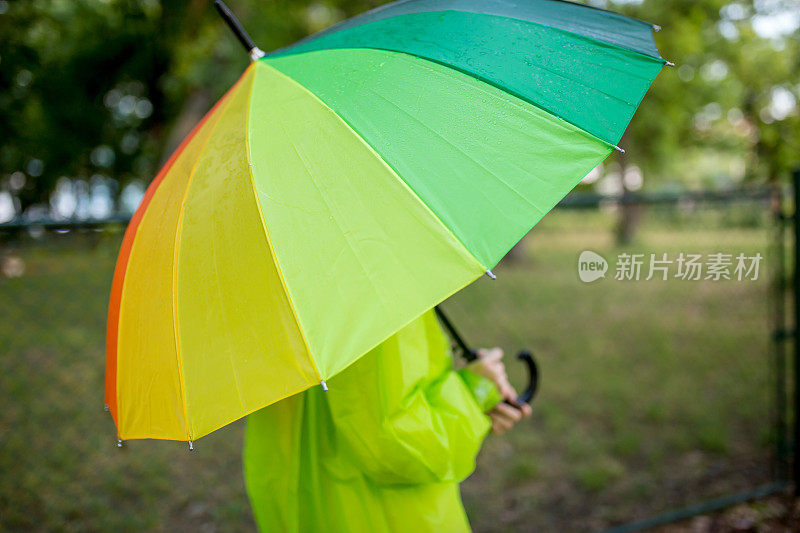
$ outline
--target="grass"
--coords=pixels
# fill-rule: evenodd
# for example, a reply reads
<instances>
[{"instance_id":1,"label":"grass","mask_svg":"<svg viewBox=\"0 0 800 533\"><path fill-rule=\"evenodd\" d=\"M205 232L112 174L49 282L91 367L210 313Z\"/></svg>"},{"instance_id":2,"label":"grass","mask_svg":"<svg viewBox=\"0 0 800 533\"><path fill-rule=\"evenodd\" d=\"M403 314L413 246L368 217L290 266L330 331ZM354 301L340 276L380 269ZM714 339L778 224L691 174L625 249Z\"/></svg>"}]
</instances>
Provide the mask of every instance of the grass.
<instances>
[{"instance_id":1,"label":"grass","mask_svg":"<svg viewBox=\"0 0 800 533\"><path fill-rule=\"evenodd\" d=\"M743 488L768 479L773 437L771 432L772 362L768 346L768 285L764 262L759 281L614 281L613 266L617 253L767 253L768 235L760 218L734 210L688 214L677 211L648 213L636 243L620 249L613 244L612 217L599 213L554 212L525 240L522 259L495 268L498 281L480 280L444 304L471 343L503 346L508 352L532 347L543 374L533 419L506 436L489 438L480 454L476 473L463 484L463 497L474 527L482 532L538 528L542 530L592 530ZM46 245L7 248L1 255L19 257L26 263L24 276L0 279L0 529L44 531L167 530L245 531L254 529L241 477L240 451L243 424L237 422L200 440L192 454L175 442L135 441L117 450L113 422L103 410L103 346L107 297L120 236L102 233L83 236L62 235ZM577 277L577 256L584 248L597 251L612 263L606 279L585 285ZM521 384L522 368L509 358L508 367L516 383Z\"/></svg>"}]
</instances>

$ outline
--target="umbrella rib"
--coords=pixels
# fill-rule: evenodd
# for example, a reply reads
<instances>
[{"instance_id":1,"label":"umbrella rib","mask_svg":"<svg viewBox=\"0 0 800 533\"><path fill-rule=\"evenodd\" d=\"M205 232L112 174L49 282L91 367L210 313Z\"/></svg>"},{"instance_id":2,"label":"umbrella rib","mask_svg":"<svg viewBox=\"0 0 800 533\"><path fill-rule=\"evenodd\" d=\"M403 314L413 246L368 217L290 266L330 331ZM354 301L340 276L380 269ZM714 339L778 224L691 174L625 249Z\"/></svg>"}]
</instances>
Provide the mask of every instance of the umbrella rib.
<instances>
[{"instance_id":1,"label":"umbrella rib","mask_svg":"<svg viewBox=\"0 0 800 533\"><path fill-rule=\"evenodd\" d=\"M442 133L429 126L420 118L410 113L382 95L374 91L370 91L379 98L389 103L412 120L422 126L473 163L478 167L494 178L506 188L534 209L538 210L538 207L515 187L475 158Z\"/></svg>"},{"instance_id":2,"label":"umbrella rib","mask_svg":"<svg viewBox=\"0 0 800 533\"><path fill-rule=\"evenodd\" d=\"M191 168L179 210L177 224L175 240L173 244L172 283L172 302L173 328L175 339L177 365L181 390L182 408L187 430L187 439L192 440L192 430L187 408L186 390L182 360L180 350L180 338L178 324L177 301L177 267L181 241L180 237L188 195L199 162L205 149L223 116L227 111L233 97L232 93L245 77L249 71L245 70L243 74L225 95L224 107L220 107L216 120L211 126L211 130L198 153L198 156Z\"/></svg>"},{"instance_id":3,"label":"umbrella rib","mask_svg":"<svg viewBox=\"0 0 800 533\"><path fill-rule=\"evenodd\" d=\"M296 145L290 138L283 125L281 124L283 130L286 137L290 139L294 153L301 162L309 177L310 181L319 194L322 201L325 205L327 209L332 215L331 219L342 235L349 248L376 294L379 298L384 309L390 309L391 305L384 291L381 291L378 284L374 281L361 256L356 252L356 248L352 243L348 233L340 224L337 215L339 213L334 211L314 178L314 174L308 164L308 158L301 154Z\"/></svg>"},{"instance_id":4,"label":"umbrella rib","mask_svg":"<svg viewBox=\"0 0 800 533\"><path fill-rule=\"evenodd\" d=\"M309 360L313 369L316 373L319 381L325 389L324 381L314 359L303 328L293 302L285 279L271 240L264 216L258 197L258 191L256 187L252 169L252 165L250 153L250 107L246 113L245 134L245 145L247 157L247 162L248 174L255 204L257 208L264 233L276 271L284 292L286 294L288 306L296 323L300 337L302 340ZM256 65L253 82L251 86L251 93L254 86L259 62L251 63L251 65ZM248 106L252 106L252 98L250 98Z\"/></svg>"},{"instance_id":5,"label":"umbrella rib","mask_svg":"<svg viewBox=\"0 0 800 533\"><path fill-rule=\"evenodd\" d=\"M310 95L316 101L341 121L344 125L381 164L387 168L396 179L424 208L464 250L484 271L488 269L461 239L453 228L449 227L436 211L434 211L408 183L393 166L389 164L386 160L355 128L347 119L335 110L318 95L297 80L266 62L272 68L278 73ZM487 200L491 201L482 190L480 192ZM407 113L395 104L389 101L403 112ZM397 54L403 55L402 51ZM586 132L587 135L592 135Z\"/></svg>"},{"instance_id":6,"label":"umbrella rib","mask_svg":"<svg viewBox=\"0 0 800 533\"><path fill-rule=\"evenodd\" d=\"M304 54L328 50L361 49L371 49L392 51L421 58L461 72L492 85L577 127L613 146L619 139L613 142L607 138L609 132L591 131L573 119L567 119L557 112L552 105L546 105L540 102L532 95L526 95L517 88L507 86L506 82L491 79L479 71L449 63L444 60L397 47L382 45L375 46L356 41L352 43L344 42L333 46L325 45L315 48L293 50L297 45L305 42L305 39L288 47L272 51L266 56L281 57ZM550 30L558 34L570 35L580 41L585 41L598 48L609 49L630 53L646 61L651 61L663 65L669 62L658 56L654 56L635 49L606 41L597 37L534 21L487 13L475 13L470 11L444 10L439 13L473 13L488 17L503 18ZM537 62L533 67L574 85L590 90L611 99L632 110L629 114L632 117L641 102L629 102L622 97L607 93L598 87L587 85L570 76L568 72L559 72ZM417 42L427 42L442 48L442 44L417 38ZM490 56L497 52L490 49L483 50ZM615 127L612 133L622 135ZM643 81L648 78L633 75ZM403 17L409 14L402 14L395 17ZM346 28L343 33L353 29ZM601 67L612 70L610 66Z\"/></svg>"},{"instance_id":7,"label":"umbrella rib","mask_svg":"<svg viewBox=\"0 0 800 533\"><path fill-rule=\"evenodd\" d=\"M457 7L455 2L449 7L402 12L370 19L369 15L373 15L388 8L395 9L399 4L415 3L419 0L402 0L380 6L355 17L345 20L306 37L294 43L269 52L267 56L284 55L292 54L295 49L309 45L315 41L333 34L356 30L356 28L403 16L447 12L469 14L479 16L494 16L516 21L535 24L591 39L607 45L613 46L651 57L660 58L660 55L654 57L651 51L646 51L630 44L609 40L608 35L597 32L596 28L586 24L578 24L583 31L578 31L574 26L568 27L561 23L546 22L542 19L537 20L513 16L507 12L491 11L481 11L474 8ZM601 11L613 16L617 20L624 19L642 24L658 32L660 27L647 22L600 8L563 0L554 0L564 3L571 4L578 7L587 7ZM615 31L610 34L617 37L631 37L641 45L646 43L650 45L647 38L635 36L632 32ZM652 43L657 54L659 53L654 43Z\"/></svg>"}]
</instances>

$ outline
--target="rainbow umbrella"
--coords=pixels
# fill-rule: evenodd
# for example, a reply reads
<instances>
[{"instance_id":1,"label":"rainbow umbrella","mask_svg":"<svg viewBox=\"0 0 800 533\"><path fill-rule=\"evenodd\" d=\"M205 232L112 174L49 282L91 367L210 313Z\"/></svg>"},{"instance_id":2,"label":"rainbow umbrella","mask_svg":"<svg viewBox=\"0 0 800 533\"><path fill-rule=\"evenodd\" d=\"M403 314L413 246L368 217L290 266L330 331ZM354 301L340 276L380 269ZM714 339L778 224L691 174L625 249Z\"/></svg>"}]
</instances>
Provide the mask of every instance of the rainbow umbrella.
<instances>
[{"instance_id":1,"label":"rainbow umbrella","mask_svg":"<svg viewBox=\"0 0 800 533\"><path fill-rule=\"evenodd\" d=\"M106 401L121 439L154 438L191 441L265 406L324 382L427 310L490 270L553 206L614 149L643 96L663 65L649 24L595 8L553 0L411 0L392 3L343 22L287 48L264 55L243 32L239 33L253 60L236 83L193 130L154 179L126 231L113 279L107 328Z\"/></svg>"}]
</instances>

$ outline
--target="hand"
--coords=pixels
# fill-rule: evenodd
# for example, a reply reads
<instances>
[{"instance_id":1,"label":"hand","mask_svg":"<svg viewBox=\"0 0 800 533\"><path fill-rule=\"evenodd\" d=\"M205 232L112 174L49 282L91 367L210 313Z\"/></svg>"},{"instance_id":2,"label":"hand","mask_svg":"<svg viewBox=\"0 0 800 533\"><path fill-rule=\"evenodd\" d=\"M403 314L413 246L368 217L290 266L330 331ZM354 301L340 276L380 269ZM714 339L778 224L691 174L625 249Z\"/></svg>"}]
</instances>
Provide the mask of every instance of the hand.
<instances>
[{"instance_id":1,"label":"hand","mask_svg":"<svg viewBox=\"0 0 800 533\"><path fill-rule=\"evenodd\" d=\"M502 349L496 348L478 350L478 360L470 363L470 369L490 380L495 384L502 397L509 401L512 405L502 402L493 408L488 414L491 420L493 433L500 435L510 429L518 422L524 418L530 417L532 412L531 407L524 403L520 405L516 403L517 393L509 382L504 365L502 361L503 355Z\"/></svg>"}]
</instances>

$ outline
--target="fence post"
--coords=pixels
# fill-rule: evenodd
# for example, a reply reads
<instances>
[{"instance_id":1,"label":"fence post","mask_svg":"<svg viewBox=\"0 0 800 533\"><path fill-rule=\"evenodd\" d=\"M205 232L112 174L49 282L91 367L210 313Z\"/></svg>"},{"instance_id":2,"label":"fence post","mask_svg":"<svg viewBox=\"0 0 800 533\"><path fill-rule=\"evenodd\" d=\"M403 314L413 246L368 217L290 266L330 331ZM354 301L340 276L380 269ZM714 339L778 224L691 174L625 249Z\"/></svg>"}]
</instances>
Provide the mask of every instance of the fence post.
<instances>
[{"instance_id":1,"label":"fence post","mask_svg":"<svg viewBox=\"0 0 800 533\"><path fill-rule=\"evenodd\" d=\"M800 495L800 282L800 208L800 167L793 172L793 187L794 209L793 223L794 235L794 261L792 285L794 309L794 326L793 331L794 335L793 352L793 385L794 389L793 424L794 434L792 463L795 495Z\"/></svg>"},{"instance_id":2,"label":"fence post","mask_svg":"<svg viewBox=\"0 0 800 533\"><path fill-rule=\"evenodd\" d=\"M780 183L772 183L770 190L770 206L775 228L774 254L775 258L772 285L772 297L774 301L772 342L775 374L775 429L776 433L775 460L775 477L782 482L788 482L790 475L790 449L788 444L787 403L787 345L792 339L787 321L787 298L786 245L785 241L786 229L789 219L785 212L783 188Z\"/></svg>"}]
</instances>

